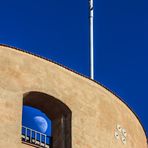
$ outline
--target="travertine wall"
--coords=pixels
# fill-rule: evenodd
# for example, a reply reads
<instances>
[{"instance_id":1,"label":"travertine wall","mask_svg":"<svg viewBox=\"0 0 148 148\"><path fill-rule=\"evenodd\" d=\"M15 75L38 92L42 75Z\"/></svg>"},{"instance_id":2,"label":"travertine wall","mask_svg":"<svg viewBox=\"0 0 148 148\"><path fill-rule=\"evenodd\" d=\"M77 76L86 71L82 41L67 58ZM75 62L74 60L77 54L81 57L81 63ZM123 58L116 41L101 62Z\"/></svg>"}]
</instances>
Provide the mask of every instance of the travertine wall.
<instances>
[{"instance_id":1,"label":"travertine wall","mask_svg":"<svg viewBox=\"0 0 148 148\"><path fill-rule=\"evenodd\" d=\"M22 148L29 147L29 146L22 144L20 139L21 135L21 124L22 102L23 94L30 91L37 91L46 93L60 99L63 102L72 110L72 138L73 148L147 148L147 146L145 134L141 125L136 117L126 105L114 95L110 92L98 84L90 80L72 72L51 62L45 60L11 48L0 46L0 122L0 147ZM121 139L117 140L115 137L115 131L118 124L122 127L126 129L127 133L126 144L123 144Z\"/></svg>"}]
</instances>

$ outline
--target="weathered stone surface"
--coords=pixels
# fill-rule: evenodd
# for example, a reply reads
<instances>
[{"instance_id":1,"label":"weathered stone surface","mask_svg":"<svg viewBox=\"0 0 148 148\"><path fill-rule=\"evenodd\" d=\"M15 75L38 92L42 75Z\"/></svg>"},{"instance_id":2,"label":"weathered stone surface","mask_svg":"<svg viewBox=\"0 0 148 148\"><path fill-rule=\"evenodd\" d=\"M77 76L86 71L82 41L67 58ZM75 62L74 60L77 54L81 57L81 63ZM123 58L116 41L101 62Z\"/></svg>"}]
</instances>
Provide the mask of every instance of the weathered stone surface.
<instances>
[{"instance_id":1,"label":"weathered stone surface","mask_svg":"<svg viewBox=\"0 0 148 148\"><path fill-rule=\"evenodd\" d=\"M8 47L0 46L0 121L0 147L23 148L31 147L21 143L21 130L22 108L22 102L23 94L27 92L33 91L37 91L46 93L57 98L63 102L71 109L72 113L72 144L73 148L142 148L147 148L146 137L142 127L137 118L129 108L118 98L106 89L98 84L92 81L66 69L53 63L26 53L13 49ZM121 140L117 140L114 135L117 124L118 124L125 128L127 132L127 138L126 145L123 144Z\"/></svg>"}]
</instances>

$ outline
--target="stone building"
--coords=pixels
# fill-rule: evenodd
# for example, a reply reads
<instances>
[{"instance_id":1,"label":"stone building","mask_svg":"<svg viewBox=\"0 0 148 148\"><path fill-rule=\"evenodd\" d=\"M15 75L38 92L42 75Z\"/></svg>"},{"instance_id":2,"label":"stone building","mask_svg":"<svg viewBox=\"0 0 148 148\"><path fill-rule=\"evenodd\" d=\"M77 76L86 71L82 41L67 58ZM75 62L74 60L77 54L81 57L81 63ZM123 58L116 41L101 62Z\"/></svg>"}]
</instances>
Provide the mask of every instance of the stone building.
<instances>
[{"instance_id":1,"label":"stone building","mask_svg":"<svg viewBox=\"0 0 148 148\"><path fill-rule=\"evenodd\" d=\"M45 113L52 121L52 133L51 137L52 141L49 147L54 148L147 148L147 141L145 132L138 118L126 104L118 97L100 84L63 67L48 60L13 48L1 45L0 48L0 121L0 147L6 148L7 147L16 148L43 147L47 147L46 142L36 141L36 139L32 139L27 135L22 135L22 106L26 105L34 107Z\"/></svg>"}]
</instances>

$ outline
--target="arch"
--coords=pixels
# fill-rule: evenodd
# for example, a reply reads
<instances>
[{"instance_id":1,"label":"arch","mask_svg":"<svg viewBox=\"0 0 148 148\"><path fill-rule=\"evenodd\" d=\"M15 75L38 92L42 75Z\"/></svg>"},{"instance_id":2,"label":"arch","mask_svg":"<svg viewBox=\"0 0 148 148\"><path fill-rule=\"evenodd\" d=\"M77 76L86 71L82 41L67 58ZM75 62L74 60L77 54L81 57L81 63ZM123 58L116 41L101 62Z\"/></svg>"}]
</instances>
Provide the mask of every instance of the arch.
<instances>
[{"instance_id":1,"label":"arch","mask_svg":"<svg viewBox=\"0 0 148 148\"><path fill-rule=\"evenodd\" d=\"M64 103L52 96L48 95L44 93L32 91L31 92L25 93L23 96L23 105L30 106L38 109L45 113L48 118L52 121L52 130L51 134L52 138L51 144L51 148L70 148L72 147L71 136L71 119L72 113L68 106L64 104Z\"/></svg>"}]
</instances>

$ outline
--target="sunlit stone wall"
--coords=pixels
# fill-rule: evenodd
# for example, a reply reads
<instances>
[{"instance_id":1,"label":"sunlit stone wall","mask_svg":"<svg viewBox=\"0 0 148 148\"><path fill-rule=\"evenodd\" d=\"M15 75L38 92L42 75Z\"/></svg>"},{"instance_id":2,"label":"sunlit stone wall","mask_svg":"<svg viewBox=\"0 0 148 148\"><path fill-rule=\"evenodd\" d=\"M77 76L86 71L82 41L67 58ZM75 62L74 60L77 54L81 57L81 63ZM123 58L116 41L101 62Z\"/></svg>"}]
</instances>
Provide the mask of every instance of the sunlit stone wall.
<instances>
[{"instance_id":1,"label":"sunlit stone wall","mask_svg":"<svg viewBox=\"0 0 148 148\"><path fill-rule=\"evenodd\" d=\"M146 138L142 127L137 118L129 108L119 99L105 88L94 82L77 74L66 69L51 62L45 60L23 52L8 47L0 46L0 122L0 147L23 148L30 147L21 143L21 134L22 102L23 94L30 91L36 91L43 92L47 94L51 95L57 98L66 104L72 111L72 144L73 148L147 148Z\"/></svg>"}]
</instances>

